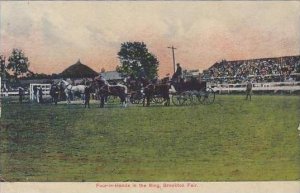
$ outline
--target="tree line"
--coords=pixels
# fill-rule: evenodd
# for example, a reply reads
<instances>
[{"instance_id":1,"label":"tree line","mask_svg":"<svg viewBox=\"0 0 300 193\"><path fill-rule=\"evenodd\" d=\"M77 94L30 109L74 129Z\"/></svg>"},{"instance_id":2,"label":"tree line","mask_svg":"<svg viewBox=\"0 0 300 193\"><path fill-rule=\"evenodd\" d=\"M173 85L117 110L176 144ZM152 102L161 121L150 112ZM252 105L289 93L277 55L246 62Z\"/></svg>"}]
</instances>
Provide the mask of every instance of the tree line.
<instances>
[{"instance_id":1,"label":"tree line","mask_svg":"<svg viewBox=\"0 0 300 193\"><path fill-rule=\"evenodd\" d=\"M140 71L144 71L146 78L152 79L156 77L158 73L159 62L156 56L152 53L150 53L145 43L143 42L123 42L120 47L120 51L117 53L120 63L116 68L116 71L120 73L124 76L131 76L137 78L139 75ZM28 57L25 55L24 51L20 49L14 48L7 59L4 55L0 55L0 59L1 75L2 79L6 79L8 81L6 82L17 83L21 77L22 78L59 78L59 74L51 74L53 75L41 74L35 73L29 70L30 64Z\"/></svg>"}]
</instances>

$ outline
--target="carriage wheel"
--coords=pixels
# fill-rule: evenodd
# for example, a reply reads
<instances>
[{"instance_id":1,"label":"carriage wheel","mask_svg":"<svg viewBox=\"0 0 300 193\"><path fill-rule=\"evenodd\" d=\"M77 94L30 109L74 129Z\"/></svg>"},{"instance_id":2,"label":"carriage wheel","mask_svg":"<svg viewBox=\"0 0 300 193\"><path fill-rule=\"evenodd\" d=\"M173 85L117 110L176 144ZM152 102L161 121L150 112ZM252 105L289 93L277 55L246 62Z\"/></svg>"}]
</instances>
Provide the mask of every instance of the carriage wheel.
<instances>
[{"instance_id":1,"label":"carriage wheel","mask_svg":"<svg viewBox=\"0 0 300 193\"><path fill-rule=\"evenodd\" d=\"M191 92L190 91L187 91L182 93L183 95L184 105L189 105L193 104L193 96Z\"/></svg>"},{"instance_id":2,"label":"carriage wheel","mask_svg":"<svg viewBox=\"0 0 300 193\"><path fill-rule=\"evenodd\" d=\"M158 96L154 96L153 99L153 103L157 104L161 104L165 101L164 100L162 97Z\"/></svg>"},{"instance_id":3,"label":"carriage wheel","mask_svg":"<svg viewBox=\"0 0 300 193\"><path fill-rule=\"evenodd\" d=\"M177 106L180 106L184 104L184 97L181 93L179 94L175 93L177 94L173 94L172 97L172 103Z\"/></svg>"},{"instance_id":4,"label":"carriage wheel","mask_svg":"<svg viewBox=\"0 0 300 193\"><path fill-rule=\"evenodd\" d=\"M133 104L137 104L141 103L141 99L142 100L138 94L139 93L132 93L130 97L130 102Z\"/></svg>"},{"instance_id":5,"label":"carriage wheel","mask_svg":"<svg viewBox=\"0 0 300 193\"><path fill-rule=\"evenodd\" d=\"M214 103L215 97L215 92L210 88L206 88L206 92L205 90L202 94L199 95L201 95L200 102L205 105L208 105Z\"/></svg>"},{"instance_id":6,"label":"carriage wheel","mask_svg":"<svg viewBox=\"0 0 300 193\"><path fill-rule=\"evenodd\" d=\"M201 96L200 92L194 92L193 94L192 92L191 98L192 104L196 105L197 104L201 103Z\"/></svg>"}]
</instances>

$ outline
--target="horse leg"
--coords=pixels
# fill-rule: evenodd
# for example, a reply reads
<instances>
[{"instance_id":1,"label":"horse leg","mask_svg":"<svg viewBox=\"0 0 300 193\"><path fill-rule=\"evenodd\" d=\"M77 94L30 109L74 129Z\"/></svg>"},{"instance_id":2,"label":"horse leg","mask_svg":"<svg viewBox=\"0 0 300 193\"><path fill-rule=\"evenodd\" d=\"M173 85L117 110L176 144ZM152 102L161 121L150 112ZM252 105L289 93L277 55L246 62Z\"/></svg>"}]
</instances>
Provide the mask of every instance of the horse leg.
<instances>
[{"instance_id":1,"label":"horse leg","mask_svg":"<svg viewBox=\"0 0 300 193\"><path fill-rule=\"evenodd\" d=\"M125 109L127 107L126 96L124 93L121 100L122 101L122 105Z\"/></svg>"},{"instance_id":2,"label":"horse leg","mask_svg":"<svg viewBox=\"0 0 300 193\"><path fill-rule=\"evenodd\" d=\"M85 104L85 94L80 94L82 102L82 104Z\"/></svg>"},{"instance_id":3,"label":"horse leg","mask_svg":"<svg viewBox=\"0 0 300 193\"><path fill-rule=\"evenodd\" d=\"M66 97L67 97L67 103L70 104L71 102L71 95L68 93Z\"/></svg>"},{"instance_id":4,"label":"horse leg","mask_svg":"<svg viewBox=\"0 0 300 193\"><path fill-rule=\"evenodd\" d=\"M145 94L143 97L143 103L142 101L143 104L143 108L145 106L145 102L146 96Z\"/></svg>"},{"instance_id":5,"label":"horse leg","mask_svg":"<svg viewBox=\"0 0 300 193\"><path fill-rule=\"evenodd\" d=\"M165 96L164 98L165 102L165 106L170 106L170 97L169 96Z\"/></svg>"},{"instance_id":6,"label":"horse leg","mask_svg":"<svg viewBox=\"0 0 300 193\"><path fill-rule=\"evenodd\" d=\"M149 93L147 96L147 105L145 106L149 107L150 106L151 96Z\"/></svg>"},{"instance_id":7,"label":"horse leg","mask_svg":"<svg viewBox=\"0 0 300 193\"><path fill-rule=\"evenodd\" d=\"M126 108L127 107L126 98L126 94L124 93L122 94L119 95L119 96L122 106L122 107Z\"/></svg>"},{"instance_id":8,"label":"horse leg","mask_svg":"<svg viewBox=\"0 0 300 193\"><path fill-rule=\"evenodd\" d=\"M105 96L100 96L100 108L104 108L105 98Z\"/></svg>"},{"instance_id":9,"label":"horse leg","mask_svg":"<svg viewBox=\"0 0 300 193\"><path fill-rule=\"evenodd\" d=\"M68 93L66 93L66 98L67 104L70 104L70 97Z\"/></svg>"},{"instance_id":10,"label":"horse leg","mask_svg":"<svg viewBox=\"0 0 300 193\"><path fill-rule=\"evenodd\" d=\"M151 105L150 104L150 94L149 93L145 93L144 97L143 98L143 107Z\"/></svg>"},{"instance_id":11,"label":"horse leg","mask_svg":"<svg viewBox=\"0 0 300 193\"><path fill-rule=\"evenodd\" d=\"M121 103L121 107L125 107L126 103L125 105L125 100L123 96L121 96L120 99Z\"/></svg>"}]
</instances>

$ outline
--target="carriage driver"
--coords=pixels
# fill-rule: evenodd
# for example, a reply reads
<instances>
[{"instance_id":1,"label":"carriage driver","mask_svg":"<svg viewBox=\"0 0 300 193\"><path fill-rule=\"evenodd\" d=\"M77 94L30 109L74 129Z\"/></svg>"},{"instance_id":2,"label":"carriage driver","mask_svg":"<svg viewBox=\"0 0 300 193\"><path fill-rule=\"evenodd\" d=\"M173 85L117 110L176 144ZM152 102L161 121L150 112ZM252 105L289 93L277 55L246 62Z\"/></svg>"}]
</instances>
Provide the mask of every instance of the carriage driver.
<instances>
[{"instance_id":1,"label":"carriage driver","mask_svg":"<svg viewBox=\"0 0 300 193\"><path fill-rule=\"evenodd\" d=\"M179 63L177 63L177 67L176 71L173 75L172 77L172 81L176 81L174 82L179 83L182 76L182 69Z\"/></svg>"}]
</instances>

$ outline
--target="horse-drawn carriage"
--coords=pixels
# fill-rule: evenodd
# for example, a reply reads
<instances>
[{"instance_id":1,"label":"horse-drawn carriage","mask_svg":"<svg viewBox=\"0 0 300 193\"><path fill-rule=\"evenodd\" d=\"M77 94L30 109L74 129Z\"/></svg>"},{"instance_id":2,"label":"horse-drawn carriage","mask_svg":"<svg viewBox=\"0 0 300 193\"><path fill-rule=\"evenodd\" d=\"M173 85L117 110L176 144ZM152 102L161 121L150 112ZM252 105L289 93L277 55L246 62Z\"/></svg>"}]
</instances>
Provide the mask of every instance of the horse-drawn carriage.
<instances>
[{"instance_id":1,"label":"horse-drawn carriage","mask_svg":"<svg viewBox=\"0 0 300 193\"><path fill-rule=\"evenodd\" d=\"M213 103L215 99L215 94L212 88L207 87L207 82L201 81L196 80L198 79L192 79L187 81L180 80L182 81L177 82L173 80L169 81L170 80L163 80L159 82L154 83L150 81L138 82L134 82L128 85L130 92L129 97L130 95L130 103L136 104L143 103L145 106L145 98L147 101L147 106L151 103L160 104L167 102L167 104L172 97L172 103L177 106L182 105L203 104L207 105ZM138 86L132 86L136 84Z\"/></svg>"},{"instance_id":2,"label":"horse-drawn carriage","mask_svg":"<svg viewBox=\"0 0 300 193\"><path fill-rule=\"evenodd\" d=\"M169 81L169 79L164 79L160 81L154 80L141 79L137 80L131 80L127 81L125 85L119 83L111 85L106 83L106 81L100 77L94 79L91 83L91 88L95 93L96 99L100 100L100 107L104 107L104 104L108 103L109 101L113 100L113 103L120 104L121 102L123 106L127 106L128 99L132 104L143 104L143 106L148 106L152 103L157 104L163 104L167 106L170 105L170 99L172 99L173 104L178 106L181 105L204 104L212 104L215 99L215 94L213 90L207 86L207 83L196 79L192 79L187 81L182 80L178 82L173 80ZM72 86L69 82L62 80L58 83L58 88L63 89L67 100L70 104L71 97L75 92L79 92L83 97L85 90L86 86L82 85ZM53 97L56 98L53 102L57 103L57 97ZM50 93L59 93L57 91Z\"/></svg>"},{"instance_id":3,"label":"horse-drawn carriage","mask_svg":"<svg viewBox=\"0 0 300 193\"><path fill-rule=\"evenodd\" d=\"M199 82L198 80L194 79L191 80L186 82L182 81L175 83L174 82L171 84L172 90L171 88L172 102L173 104L178 106L183 105L203 104L208 105L214 103L215 98L215 94L212 88L207 87L207 82L203 81Z\"/></svg>"},{"instance_id":4,"label":"horse-drawn carriage","mask_svg":"<svg viewBox=\"0 0 300 193\"><path fill-rule=\"evenodd\" d=\"M128 86L129 94L128 92L129 100L132 104L138 104L149 105L150 103L155 104L161 104L167 99L166 95L168 94L168 85L164 83L157 83L156 81L152 81L145 79L140 80L133 79L129 80L128 80L126 85Z\"/></svg>"}]
</instances>

